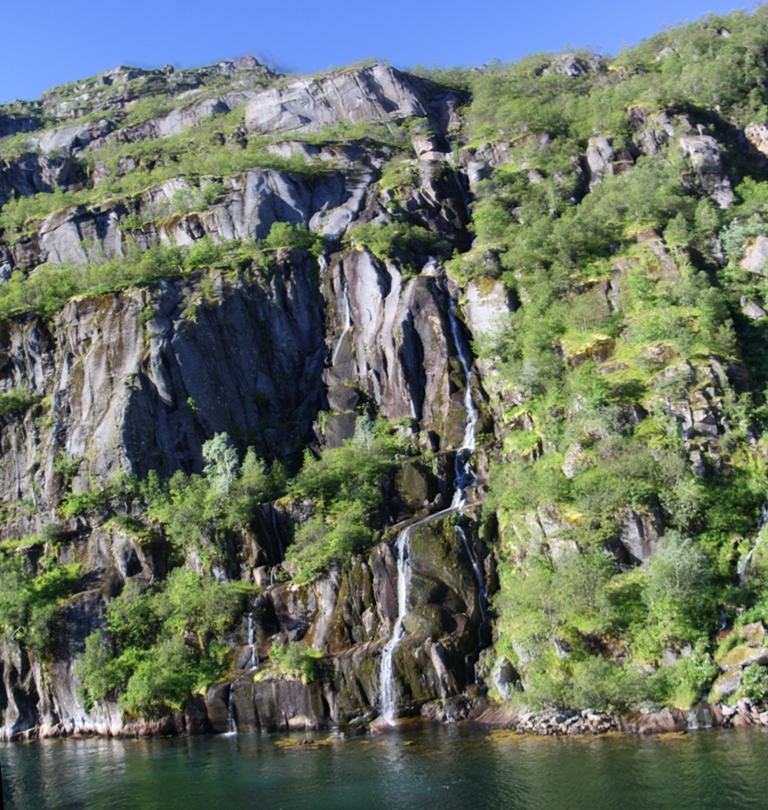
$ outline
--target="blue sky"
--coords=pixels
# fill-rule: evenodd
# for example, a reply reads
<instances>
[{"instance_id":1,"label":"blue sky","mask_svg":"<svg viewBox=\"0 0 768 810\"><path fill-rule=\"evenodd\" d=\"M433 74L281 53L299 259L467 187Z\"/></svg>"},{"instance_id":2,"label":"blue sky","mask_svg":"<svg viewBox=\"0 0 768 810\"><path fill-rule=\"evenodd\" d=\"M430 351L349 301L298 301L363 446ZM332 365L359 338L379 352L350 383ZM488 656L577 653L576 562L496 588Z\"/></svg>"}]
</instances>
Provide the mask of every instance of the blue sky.
<instances>
[{"instance_id":1,"label":"blue sky","mask_svg":"<svg viewBox=\"0 0 768 810\"><path fill-rule=\"evenodd\" d=\"M58 0L5 0L3 12L3 42L0 48L0 102L35 98L51 86L94 75L117 65L194 67L251 53L284 72L313 73L371 57L384 58L395 66L432 65L481 65L495 59L510 61L532 52L588 45L612 54L675 23L692 20L709 12L719 14L753 5L735 0L650 0L622 5L604 0L526 0L441 0L434 2L391 0L326 3L315 0L182 0L85 0L65 4Z\"/></svg>"}]
</instances>

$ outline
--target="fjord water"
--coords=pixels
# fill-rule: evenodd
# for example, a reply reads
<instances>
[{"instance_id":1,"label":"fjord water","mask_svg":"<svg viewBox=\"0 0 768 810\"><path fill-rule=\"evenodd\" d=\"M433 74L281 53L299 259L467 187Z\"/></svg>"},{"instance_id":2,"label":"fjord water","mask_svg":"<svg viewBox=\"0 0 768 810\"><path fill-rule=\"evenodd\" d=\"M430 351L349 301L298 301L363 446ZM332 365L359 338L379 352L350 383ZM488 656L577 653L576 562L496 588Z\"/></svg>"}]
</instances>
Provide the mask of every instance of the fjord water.
<instances>
[{"instance_id":1,"label":"fjord water","mask_svg":"<svg viewBox=\"0 0 768 810\"><path fill-rule=\"evenodd\" d=\"M457 727L439 727L329 742L326 735L316 735L321 744L300 744L306 735L251 734L165 739L117 740L102 739L58 740L0 746L5 809L120 810L124 808L201 810L214 808L306 810L380 810L499 808L516 810L630 808L766 808L765 764L768 759L768 733L759 729L718 730L644 738L617 736L557 739L518 736L507 732L471 733Z\"/></svg>"}]
</instances>

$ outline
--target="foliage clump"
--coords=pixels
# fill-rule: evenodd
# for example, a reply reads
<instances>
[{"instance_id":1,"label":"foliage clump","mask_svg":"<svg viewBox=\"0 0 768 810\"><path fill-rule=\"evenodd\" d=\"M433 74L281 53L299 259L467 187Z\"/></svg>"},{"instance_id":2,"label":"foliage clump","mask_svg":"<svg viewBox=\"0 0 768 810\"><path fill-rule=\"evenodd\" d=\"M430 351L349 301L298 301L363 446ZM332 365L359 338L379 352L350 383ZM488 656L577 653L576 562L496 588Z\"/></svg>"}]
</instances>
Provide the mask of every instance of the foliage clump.
<instances>
[{"instance_id":1,"label":"foliage clump","mask_svg":"<svg viewBox=\"0 0 768 810\"><path fill-rule=\"evenodd\" d=\"M219 583L208 575L201 576L187 569L177 568L161 583L145 589L138 579L129 580L120 595L111 600L107 613L106 633L95 631L86 640L85 651L78 664L78 674L86 705L92 706L98 701L117 698L121 708L127 715L135 717L153 717L182 710L189 696L215 680L220 674L228 647L222 643L224 631L228 629L241 606L242 595L232 583Z\"/></svg>"},{"instance_id":2,"label":"foliage clump","mask_svg":"<svg viewBox=\"0 0 768 810\"><path fill-rule=\"evenodd\" d=\"M326 450L318 460L309 450L305 451L302 468L290 484L288 491L290 498L311 498L313 515L296 527L294 540L286 556L287 561L297 566L299 580L313 578L333 564L346 564L353 553L361 551L371 544L381 523L388 478L395 468L395 455L399 447L385 420L371 421L361 416L357 422L354 437L340 447Z\"/></svg>"}]
</instances>

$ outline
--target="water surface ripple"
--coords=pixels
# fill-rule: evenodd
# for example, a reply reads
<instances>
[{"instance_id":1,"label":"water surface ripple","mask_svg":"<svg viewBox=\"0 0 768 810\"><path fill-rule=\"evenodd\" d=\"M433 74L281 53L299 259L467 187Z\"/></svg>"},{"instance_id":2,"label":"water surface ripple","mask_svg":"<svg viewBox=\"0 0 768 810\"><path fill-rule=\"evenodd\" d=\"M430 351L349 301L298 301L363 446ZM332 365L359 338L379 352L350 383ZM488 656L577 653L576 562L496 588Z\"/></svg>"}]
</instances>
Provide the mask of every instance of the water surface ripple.
<instances>
[{"instance_id":1,"label":"water surface ripple","mask_svg":"<svg viewBox=\"0 0 768 810\"><path fill-rule=\"evenodd\" d=\"M760 729L710 731L645 738L617 736L561 739L521 737L506 732L474 733L455 727L438 727L376 737L362 737L322 744L299 745L307 735L252 735L130 740L62 740L0 745L5 807L10 809L117 810L124 808L201 810L215 808L305 810L436 810L479 808L542 810L552 808L595 810L643 808L767 808L765 764L768 759L768 733Z\"/></svg>"}]
</instances>

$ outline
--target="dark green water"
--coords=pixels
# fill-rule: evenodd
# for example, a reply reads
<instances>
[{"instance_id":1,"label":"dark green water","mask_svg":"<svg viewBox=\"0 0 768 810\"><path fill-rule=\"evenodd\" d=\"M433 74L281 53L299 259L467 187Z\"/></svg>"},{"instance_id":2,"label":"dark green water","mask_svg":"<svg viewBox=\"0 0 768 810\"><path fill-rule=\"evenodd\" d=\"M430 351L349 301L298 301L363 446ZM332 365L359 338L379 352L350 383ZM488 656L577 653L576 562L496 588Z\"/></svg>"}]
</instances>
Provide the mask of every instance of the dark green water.
<instances>
[{"instance_id":1,"label":"dark green water","mask_svg":"<svg viewBox=\"0 0 768 810\"><path fill-rule=\"evenodd\" d=\"M697 732L682 736L574 738L570 739L522 738L507 733L471 734L455 727L416 730L386 737L355 738L326 745L296 745L303 735L247 735L149 740L68 740L0 745L5 808L32 810L51 808L93 810L131 808L200 810L214 808L352 809L373 810L503 808L590 808L697 808L768 808L768 733L755 729Z\"/></svg>"}]
</instances>

